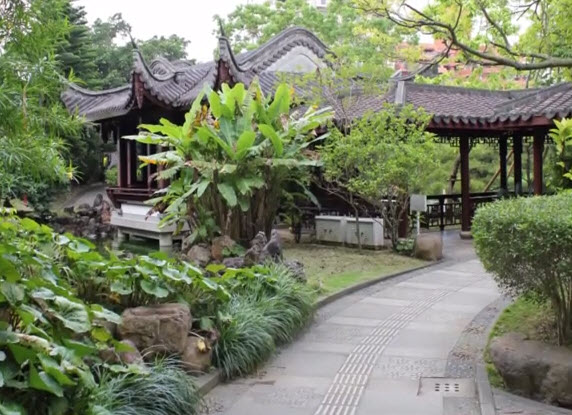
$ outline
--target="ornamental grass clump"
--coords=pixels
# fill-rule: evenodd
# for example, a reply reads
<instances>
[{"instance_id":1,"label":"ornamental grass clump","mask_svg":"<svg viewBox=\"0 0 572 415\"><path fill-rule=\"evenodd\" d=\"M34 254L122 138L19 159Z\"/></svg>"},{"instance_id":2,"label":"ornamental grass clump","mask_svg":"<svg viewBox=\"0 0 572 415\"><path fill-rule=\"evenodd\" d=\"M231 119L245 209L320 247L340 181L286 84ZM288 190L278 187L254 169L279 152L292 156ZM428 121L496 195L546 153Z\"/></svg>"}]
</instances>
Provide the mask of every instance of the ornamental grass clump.
<instances>
[{"instance_id":1,"label":"ornamental grass clump","mask_svg":"<svg viewBox=\"0 0 572 415\"><path fill-rule=\"evenodd\" d=\"M558 339L560 345L569 340L572 333L572 193L568 192L559 195L505 200L482 207L476 213L472 229L477 253L487 271L491 272L498 283L509 294L515 295L534 293L549 301L555 313Z\"/></svg>"},{"instance_id":2,"label":"ornamental grass clump","mask_svg":"<svg viewBox=\"0 0 572 415\"><path fill-rule=\"evenodd\" d=\"M314 308L314 291L309 287L297 281L286 268L280 265L272 265L251 282L251 290L245 290L224 307L219 313L219 323L220 337L214 349L214 362L221 369L226 378L243 376L252 372L274 352L276 346L291 341L298 332L307 325L312 316Z\"/></svg>"},{"instance_id":3,"label":"ornamental grass clump","mask_svg":"<svg viewBox=\"0 0 572 415\"><path fill-rule=\"evenodd\" d=\"M89 415L191 415L198 414L200 402L200 395L192 378L181 369L178 362L172 359L164 359L156 362L150 369L149 373L145 375L138 373L129 373L119 374L110 372L106 373L101 377L99 386L91 396L91 403Z\"/></svg>"}]
</instances>

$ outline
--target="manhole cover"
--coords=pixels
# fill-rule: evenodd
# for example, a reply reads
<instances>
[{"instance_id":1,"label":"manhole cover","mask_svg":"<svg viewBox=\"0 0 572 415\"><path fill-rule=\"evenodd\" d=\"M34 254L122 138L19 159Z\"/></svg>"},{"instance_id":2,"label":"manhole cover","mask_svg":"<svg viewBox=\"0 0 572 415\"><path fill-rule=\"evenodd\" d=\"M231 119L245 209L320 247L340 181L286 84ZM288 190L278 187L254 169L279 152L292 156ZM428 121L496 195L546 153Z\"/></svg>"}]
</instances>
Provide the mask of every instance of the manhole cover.
<instances>
[{"instance_id":1,"label":"manhole cover","mask_svg":"<svg viewBox=\"0 0 572 415\"><path fill-rule=\"evenodd\" d=\"M421 378L420 381L419 395L437 393L448 396L469 397L475 396L475 385L472 379L439 378L438 378Z\"/></svg>"}]
</instances>

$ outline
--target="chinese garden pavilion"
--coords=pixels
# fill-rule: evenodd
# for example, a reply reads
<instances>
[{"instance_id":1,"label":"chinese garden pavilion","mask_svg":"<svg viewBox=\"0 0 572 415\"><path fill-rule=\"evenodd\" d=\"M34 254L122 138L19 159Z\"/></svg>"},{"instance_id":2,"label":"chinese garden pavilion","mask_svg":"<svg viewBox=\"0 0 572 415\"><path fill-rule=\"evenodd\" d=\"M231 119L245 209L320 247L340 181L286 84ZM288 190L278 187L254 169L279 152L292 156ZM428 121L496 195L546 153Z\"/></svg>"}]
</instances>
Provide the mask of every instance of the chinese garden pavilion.
<instances>
[{"instance_id":1,"label":"chinese garden pavilion","mask_svg":"<svg viewBox=\"0 0 572 415\"><path fill-rule=\"evenodd\" d=\"M99 124L103 141L113 140L117 145L119 156L118 185L107 190L116 207L145 201L161 184L151 180L157 166L150 166L138 173L137 156L154 153L157 149L129 140L120 140L121 136L135 134L140 123L157 123L162 116L176 123L183 123L185 112L206 84L215 89L226 83L232 84L241 82L248 85L257 77L264 92L271 92L282 74L295 74L312 72L327 65L328 48L312 33L302 28L290 28L279 34L256 50L234 55L228 40L223 37L219 39L218 60L194 65L185 61L170 62L164 59L157 59L147 64L138 51L134 50L134 65L130 82L125 86L105 91L89 91L71 84L61 97L69 111L78 113L88 120ZM461 164L462 234L469 234L474 201L469 190L469 153L472 146L480 142L493 142L498 145L500 164L500 189L508 193L507 166L507 152L510 144L514 155L514 193L522 194L522 163L523 141L531 139L533 143L534 194L541 194L543 190L543 152L548 132L553 126L553 121L572 115L572 84L566 83L544 88L506 91L494 91L434 85L418 84L411 79L393 80L388 93L380 95L361 94L353 97L348 111L336 111L336 117L357 118L370 111L382 110L384 103L390 102L398 105L409 104L423 108L433 116L427 129L439 136L439 141L459 146Z\"/></svg>"}]
</instances>

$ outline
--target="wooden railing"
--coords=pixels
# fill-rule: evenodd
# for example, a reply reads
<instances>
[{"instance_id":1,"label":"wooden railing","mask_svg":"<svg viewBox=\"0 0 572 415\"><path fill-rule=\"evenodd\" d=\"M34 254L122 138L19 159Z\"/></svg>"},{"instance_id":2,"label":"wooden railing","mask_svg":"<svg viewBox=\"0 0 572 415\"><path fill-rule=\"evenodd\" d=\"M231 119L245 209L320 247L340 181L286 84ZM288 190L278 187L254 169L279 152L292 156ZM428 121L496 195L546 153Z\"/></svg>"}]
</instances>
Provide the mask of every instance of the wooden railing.
<instances>
[{"instance_id":1,"label":"wooden railing","mask_svg":"<svg viewBox=\"0 0 572 415\"><path fill-rule=\"evenodd\" d=\"M428 211L421 215L421 226L425 228L439 227L441 231L447 227L460 225L462 209L461 194L444 194L442 195L427 195ZM482 193L470 193L471 207L471 216L473 216L477 208L482 205L500 199L498 193L494 192L486 192Z\"/></svg>"}]
</instances>

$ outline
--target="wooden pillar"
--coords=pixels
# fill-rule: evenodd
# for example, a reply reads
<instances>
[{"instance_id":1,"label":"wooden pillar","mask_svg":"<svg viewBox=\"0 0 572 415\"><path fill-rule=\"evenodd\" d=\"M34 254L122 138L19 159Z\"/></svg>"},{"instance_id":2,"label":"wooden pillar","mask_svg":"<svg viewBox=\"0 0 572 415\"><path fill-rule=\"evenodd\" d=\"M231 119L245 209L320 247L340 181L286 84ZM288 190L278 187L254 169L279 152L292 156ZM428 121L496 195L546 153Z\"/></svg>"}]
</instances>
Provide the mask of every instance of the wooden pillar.
<instances>
[{"instance_id":1,"label":"wooden pillar","mask_svg":"<svg viewBox=\"0 0 572 415\"><path fill-rule=\"evenodd\" d=\"M500 137L499 140L499 151L500 167L499 172L500 170L500 189L502 194L508 193L507 174L507 137Z\"/></svg>"},{"instance_id":2,"label":"wooden pillar","mask_svg":"<svg viewBox=\"0 0 572 415\"><path fill-rule=\"evenodd\" d=\"M541 195L543 192L543 163L544 141L544 134L535 134L533 138L533 160L534 180L534 195Z\"/></svg>"},{"instance_id":3,"label":"wooden pillar","mask_svg":"<svg viewBox=\"0 0 572 415\"><path fill-rule=\"evenodd\" d=\"M136 172L134 168L133 161L135 157L135 149L134 147L135 141L129 140L125 140L126 152L126 168L127 172L126 177L126 187L132 186L136 178Z\"/></svg>"},{"instance_id":4,"label":"wooden pillar","mask_svg":"<svg viewBox=\"0 0 572 415\"><path fill-rule=\"evenodd\" d=\"M469 164L470 137L460 137L460 151L461 173L462 214L461 221L461 237L470 237L471 221L471 212L470 189Z\"/></svg>"},{"instance_id":5,"label":"wooden pillar","mask_svg":"<svg viewBox=\"0 0 572 415\"><path fill-rule=\"evenodd\" d=\"M514 191L516 195L522 195L522 160L523 140L522 136L516 136L516 134L513 138L513 146L514 168Z\"/></svg>"}]
</instances>

